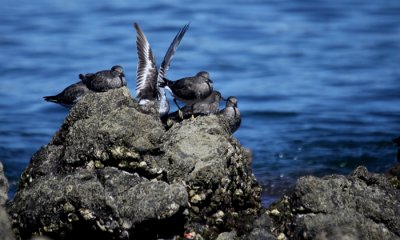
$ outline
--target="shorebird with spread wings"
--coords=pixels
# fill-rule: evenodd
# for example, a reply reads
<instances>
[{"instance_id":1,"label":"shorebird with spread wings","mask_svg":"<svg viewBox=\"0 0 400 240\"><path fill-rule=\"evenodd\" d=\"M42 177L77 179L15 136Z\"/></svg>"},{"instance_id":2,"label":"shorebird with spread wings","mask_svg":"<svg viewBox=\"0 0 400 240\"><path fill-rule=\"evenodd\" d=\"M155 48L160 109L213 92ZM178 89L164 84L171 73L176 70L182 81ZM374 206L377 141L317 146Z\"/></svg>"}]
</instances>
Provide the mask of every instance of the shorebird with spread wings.
<instances>
[{"instance_id":1,"label":"shorebird with spread wings","mask_svg":"<svg viewBox=\"0 0 400 240\"><path fill-rule=\"evenodd\" d=\"M160 86L163 82L173 57L184 35L189 28L189 24L186 24L177 34L173 40L166 53L158 71L157 70L155 58L149 43L143 32L137 23L133 23L137 33L136 41L137 45L138 60L136 90L138 100L140 105L145 105L149 103L154 103L158 104L160 117L166 116L170 110L168 99L167 99L164 87Z\"/></svg>"}]
</instances>

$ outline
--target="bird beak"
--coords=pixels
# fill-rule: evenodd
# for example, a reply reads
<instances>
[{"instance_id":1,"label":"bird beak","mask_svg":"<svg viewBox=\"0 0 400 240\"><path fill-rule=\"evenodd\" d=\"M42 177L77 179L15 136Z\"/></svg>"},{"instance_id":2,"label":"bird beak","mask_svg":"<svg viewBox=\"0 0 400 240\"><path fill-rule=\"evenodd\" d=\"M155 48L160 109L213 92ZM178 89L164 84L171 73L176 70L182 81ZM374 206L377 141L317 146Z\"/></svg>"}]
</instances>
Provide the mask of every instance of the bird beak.
<instances>
[{"instance_id":1,"label":"bird beak","mask_svg":"<svg viewBox=\"0 0 400 240\"><path fill-rule=\"evenodd\" d=\"M212 83L214 82L210 79L207 80L211 83Z\"/></svg>"},{"instance_id":2,"label":"bird beak","mask_svg":"<svg viewBox=\"0 0 400 240\"><path fill-rule=\"evenodd\" d=\"M120 76L125 77L125 74L123 73L120 74L122 75Z\"/></svg>"},{"instance_id":3,"label":"bird beak","mask_svg":"<svg viewBox=\"0 0 400 240\"><path fill-rule=\"evenodd\" d=\"M221 96L221 98L223 101L227 101L227 99L226 99Z\"/></svg>"}]
</instances>

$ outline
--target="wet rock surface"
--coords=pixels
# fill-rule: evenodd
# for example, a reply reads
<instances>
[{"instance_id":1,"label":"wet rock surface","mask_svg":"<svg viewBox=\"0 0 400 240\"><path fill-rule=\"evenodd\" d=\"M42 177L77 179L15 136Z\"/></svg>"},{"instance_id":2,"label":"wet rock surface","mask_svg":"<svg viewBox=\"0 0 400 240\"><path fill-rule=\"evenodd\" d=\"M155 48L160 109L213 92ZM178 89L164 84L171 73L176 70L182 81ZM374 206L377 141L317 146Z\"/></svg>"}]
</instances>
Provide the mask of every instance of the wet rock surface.
<instances>
[{"instance_id":1,"label":"wet rock surface","mask_svg":"<svg viewBox=\"0 0 400 240\"><path fill-rule=\"evenodd\" d=\"M283 198L269 208L269 214L274 221L275 234L285 236L290 239L400 239L400 187L399 180L395 177L388 177L383 174L369 173L365 167L358 167L350 176L334 175L321 178L309 176L300 178L297 183L295 191L290 195Z\"/></svg>"},{"instance_id":2,"label":"wet rock surface","mask_svg":"<svg viewBox=\"0 0 400 240\"><path fill-rule=\"evenodd\" d=\"M222 232L234 232L240 236L252 230L252 222L258 216L261 209L260 198L260 188L251 171L251 158L248 150L242 147L230 133L226 121L217 116L198 117L174 124L167 132L153 108L141 109L131 97L128 88L122 88L102 93L91 93L83 97L70 111L64 122L49 144L44 146L33 156L29 165L22 175L19 185L19 189L8 208L13 221L13 227L16 234L24 240L38 234L57 239L150 239L179 237L188 232L195 231L197 235L207 239L214 239Z\"/></svg>"}]
</instances>

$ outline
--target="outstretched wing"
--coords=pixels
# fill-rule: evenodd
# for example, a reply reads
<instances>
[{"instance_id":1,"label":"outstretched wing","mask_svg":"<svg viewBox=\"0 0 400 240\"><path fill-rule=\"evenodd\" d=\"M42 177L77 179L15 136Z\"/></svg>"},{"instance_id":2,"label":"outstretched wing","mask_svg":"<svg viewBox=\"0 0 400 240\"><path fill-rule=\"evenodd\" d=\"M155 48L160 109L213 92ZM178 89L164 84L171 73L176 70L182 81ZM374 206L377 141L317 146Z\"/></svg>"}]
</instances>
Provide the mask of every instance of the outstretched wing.
<instances>
[{"instance_id":1,"label":"outstretched wing","mask_svg":"<svg viewBox=\"0 0 400 240\"><path fill-rule=\"evenodd\" d=\"M137 33L136 43L137 45L138 60L137 75L136 90L136 94L139 99L147 99L152 100L156 98L157 94L157 77L158 73L156 67L156 62L149 43L143 32L137 23L133 23Z\"/></svg>"},{"instance_id":2,"label":"outstretched wing","mask_svg":"<svg viewBox=\"0 0 400 240\"><path fill-rule=\"evenodd\" d=\"M166 73L168 70L173 57L182 39L189 27L190 23L189 23L183 26L173 40L167 51L165 55L162 63L160 66L159 73L157 78L157 82L158 84L164 81L163 79L166 75Z\"/></svg>"}]
</instances>

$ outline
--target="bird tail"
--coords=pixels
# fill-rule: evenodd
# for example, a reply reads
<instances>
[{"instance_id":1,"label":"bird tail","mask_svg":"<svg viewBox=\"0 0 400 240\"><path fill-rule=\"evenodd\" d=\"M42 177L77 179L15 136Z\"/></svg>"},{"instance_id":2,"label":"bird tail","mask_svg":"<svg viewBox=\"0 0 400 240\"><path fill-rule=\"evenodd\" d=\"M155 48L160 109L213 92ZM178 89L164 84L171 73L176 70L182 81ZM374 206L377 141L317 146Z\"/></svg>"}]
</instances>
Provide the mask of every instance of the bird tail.
<instances>
[{"instance_id":1,"label":"bird tail","mask_svg":"<svg viewBox=\"0 0 400 240\"><path fill-rule=\"evenodd\" d=\"M58 101L58 97L56 96L45 96L43 97L45 101L52 102L53 102L57 103Z\"/></svg>"},{"instance_id":2,"label":"bird tail","mask_svg":"<svg viewBox=\"0 0 400 240\"><path fill-rule=\"evenodd\" d=\"M85 84L86 84L93 78L94 74L89 73L87 74L79 74L79 79Z\"/></svg>"}]
</instances>

